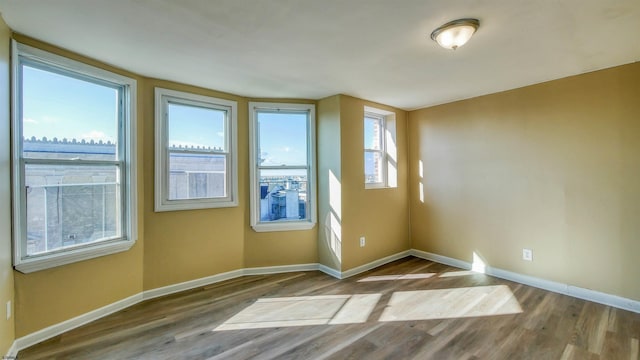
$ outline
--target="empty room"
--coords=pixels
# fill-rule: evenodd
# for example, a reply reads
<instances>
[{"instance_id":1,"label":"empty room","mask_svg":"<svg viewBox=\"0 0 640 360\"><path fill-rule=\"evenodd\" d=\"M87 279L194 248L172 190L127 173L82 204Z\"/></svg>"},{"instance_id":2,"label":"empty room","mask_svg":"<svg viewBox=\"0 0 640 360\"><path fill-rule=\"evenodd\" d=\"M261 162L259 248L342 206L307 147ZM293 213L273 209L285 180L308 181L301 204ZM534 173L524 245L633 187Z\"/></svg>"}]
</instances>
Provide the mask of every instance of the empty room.
<instances>
[{"instance_id":1,"label":"empty room","mask_svg":"<svg viewBox=\"0 0 640 360\"><path fill-rule=\"evenodd\" d=\"M391 0L0 0L0 357L8 359L640 359L640 3L636 0L473 1Z\"/></svg>"}]
</instances>

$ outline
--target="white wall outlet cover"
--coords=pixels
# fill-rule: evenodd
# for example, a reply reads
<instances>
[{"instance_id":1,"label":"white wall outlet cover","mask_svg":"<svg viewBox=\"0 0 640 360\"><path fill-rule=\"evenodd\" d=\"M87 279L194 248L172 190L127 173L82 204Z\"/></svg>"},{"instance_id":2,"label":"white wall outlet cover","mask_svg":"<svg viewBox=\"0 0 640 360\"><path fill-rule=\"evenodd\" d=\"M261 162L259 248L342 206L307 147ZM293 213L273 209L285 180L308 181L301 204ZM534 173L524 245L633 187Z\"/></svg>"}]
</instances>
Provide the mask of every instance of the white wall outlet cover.
<instances>
[{"instance_id":1,"label":"white wall outlet cover","mask_svg":"<svg viewBox=\"0 0 640 360\"><path fill-rule=\"evenodd\" d=\"M531 249L523 249L522 254L522 256L523 260L528 261L532 261L533 259L533 254Z\"/></svg>"}]
</instances>

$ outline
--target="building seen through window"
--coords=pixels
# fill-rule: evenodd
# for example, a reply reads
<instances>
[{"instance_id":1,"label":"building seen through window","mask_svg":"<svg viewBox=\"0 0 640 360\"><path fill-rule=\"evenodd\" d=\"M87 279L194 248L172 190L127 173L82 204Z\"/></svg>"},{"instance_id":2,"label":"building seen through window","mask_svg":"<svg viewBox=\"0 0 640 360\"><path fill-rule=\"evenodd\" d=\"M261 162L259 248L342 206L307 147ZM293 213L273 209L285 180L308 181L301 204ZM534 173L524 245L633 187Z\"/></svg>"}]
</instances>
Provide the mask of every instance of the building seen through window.
<instances>
[{"instance_id":1,"label":"building seen through window","mask_svg":"<svg viewBox=\"0 0 640 360\"><path fill-rule=\"evenodd\" d=\"M315 125L315 109L312 105L300 104L250 103L252 119L251 133L252 145L252 193L252 227L258 231L272 231L306 229L313 227L315 222L314 201L315 186L313 182L314 160L313 130Z\"/></svg>"},{"instance_id":2,"label":"building seen through window","mask_svg":"<svg viewBox=\"0 0 640 360\"><path fill-rule=\"evenodd\" d=\"M15 269L24 272L31 272L129 249L135 242L137 231L135 163L135 148L131 145L135 135L135 106L136 80L69 59L13 41L15 80L13 84L14 106L12 110L12 150L14 161L12 165L14 261Z\"/></svg>"},{"instance_id":3,"label":"building seen through window","mask_svg":"<svg viewBox=\"0 0 640 360\"><path fill-rule=\"evenodd\" d=\"M29 164L25 166L26 202L27 255L36 255L72 246L120 236L120 220L118 216L120 205L118 178L118 169L114 166L63 166L51 164ZM116 145L110 142L77 140L63 140L32 137L23 141L23 155L28 158L51 159L63 158L78 159L111 159L115 156Z\"/></svg>"},{"instance_id":4,"label":"building seen through window","mask_svg":"<svg viewBox=\"0 0 640 360\"><path fill-rule=\"evenodd\" d=\"M237 102L228 100L169 89L155 88L155 124L156 128L155 171L155 211L169 211L226 207L237 206L237 134L235 129L237 120Z\"/></svg>"}]
</instances>

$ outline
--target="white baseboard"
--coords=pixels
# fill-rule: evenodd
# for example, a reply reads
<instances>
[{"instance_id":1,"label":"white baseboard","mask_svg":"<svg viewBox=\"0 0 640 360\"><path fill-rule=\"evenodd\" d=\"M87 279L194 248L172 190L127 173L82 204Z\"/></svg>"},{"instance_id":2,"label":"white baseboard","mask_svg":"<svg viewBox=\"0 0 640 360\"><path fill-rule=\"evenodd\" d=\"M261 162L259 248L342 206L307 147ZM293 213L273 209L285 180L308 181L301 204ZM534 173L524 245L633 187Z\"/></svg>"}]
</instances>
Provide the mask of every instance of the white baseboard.
<instances>
[{"instance_id":1,"label":"white baseboard","mask_svg":"<svg viewBox=\"0 0 640 360\"><path fill-rule=\"evenodd\" d=\"M305 264L289 265L281 266L261 267L247 268L243 269L243 275L264 275L271 274L292 272L307 271L315 271L319 270L319 264L315 263L310 264Z\"/></svg>"},{"instance_id":2,"label":"white baseboard","mask_svg":"<svg viewBox=\"0 0 640 360\"><path fill-rule=\"evenodd\" d=\"M354 268L348 270L341 273L341 279L347 278L361 273L375 268L383 265L403 258L411 255L411 250L406 250L374 261Z\"/></svg>"},{"instance_id":3,"label":"white baseboard","mask_svg":"<svg viewBox=\"0 0 640 360\"><path fill-rule=\"evenodd\" d=\"M138 303L143 299L142 292L124 299L102 307L65 321L48 327L22 337L15 340L14 344L17 351L21 350L51 338L65 332L76 328L91 322L95 320L111 314L129 307Z\"/></svg>"},{"instance_id":4,"label":"white baseboard","mask_svg":"<svg viewBox=\"0 0 640 360\"><path fill-rule=\"evenodd\" d=\"M585 300L634 312L640 313L640 301L630 299L589 289L574 286L531 276L517 273L489 266L486 266L484 273L488 275L534 287L578 298ZM418 250L412 248L411 255L443 264L469 270L472 268L472 264L468 262L444 256Z\"/></svg>"},{"instance_id":5,"label":"white baseboard","mask_svg":"<svg viewBox=\"0 0 640 360\"><path fill-rule=\"evenodd\" d=\"M145 291L142 294L142 299L145 300L151 299L163 296L212 284L218 282L233 279L244 275L243 269L239 269L206 277L188 281L163 287Z\"/></svg>"},{"instance_id":6,"label":"white baseboard","mask_svg":"<svg viewBox=\"0 0 640 360\"><path fill-rule=\"evenodd\" d=\"M318 270L318 263L314 264L302 264L266 267L260 267L240 269L227 272L206 277L188 281L163 287L145 291L143 293L143 300L146 300L168 295L179 292L213 284L219 282L236 278L241 276L256 275L261 275L281 273L301 271L314 271Z\"/></svg>"},{"instance_id":7,"label":"white baseboard","mask_svg":"<svg viewBox=\"0 0 640 360\"><path fill-rule=\"evenodd\" d=\"M319 264L316 263L312 264L304 264L240 269L193 280L145 291L108 305L43 329L17 339L13 343L7 356L16 356L19 351L26 348L98 319L136 304L142 301L172 294L179 292L213 284L219 282L247 275L259 275L301 271L315 271L319 270Z\"/></svg>"},{"instance_id":8,"label":"white baseboard","mask_svg":"<svg viewBox=\"0 0 640 360\"><path fill-rule=\"evenodd\" d=\"M4 359L16 359L17 357L18 350L17 346L16 341L14 341L8 350L6 354L7 355L2 358Z\"/></svg>"},{"instance_id":9,"label":"white baseboard","mask_svg":"<svg viewBox=\"0 0 640 360\"><path fill-rule=\"evenodd\" d=\"M320 271L338 279L342 279L353 276L408 256L414 256L443 264L468 270L472 268L472 264L465 261L423 251L412 249L379 259L343 272L318 263L240 269L150 290L145 291L73 318L16 339L8 351L7 357L16 356L19 351L28 347L136 304L142 301L159 297L247 275L259 275L301 271ZM485 273L489 275L558 293L634 312L640 313L640 301L633 300L588 289L582 288L486 266Z\"/></svg>"},{"instance_id":10,"label":"white baseboard","mask_svg":"<svg viewBox=\"0 0 640 360\"><path fill-rule=\"evenodd\" d=\"M324 273L337 279L342 279L342 274L340 271L322 264L319 264L318 269L320 271Z\"/></svg>"},{"instance_id":11,"label":"white baseboard","mask_svg":"<svg viewBox=\"0 0 640 360\"><path fill-rule=\"evenodd\" d=\"M451 266L459 268L466 270L470 270L472 268L472 264L468 262L440 255L419 250L415 249L410 249L410 255L420 258L428 260L442 264Z\"/></svg>"}]
</instances>

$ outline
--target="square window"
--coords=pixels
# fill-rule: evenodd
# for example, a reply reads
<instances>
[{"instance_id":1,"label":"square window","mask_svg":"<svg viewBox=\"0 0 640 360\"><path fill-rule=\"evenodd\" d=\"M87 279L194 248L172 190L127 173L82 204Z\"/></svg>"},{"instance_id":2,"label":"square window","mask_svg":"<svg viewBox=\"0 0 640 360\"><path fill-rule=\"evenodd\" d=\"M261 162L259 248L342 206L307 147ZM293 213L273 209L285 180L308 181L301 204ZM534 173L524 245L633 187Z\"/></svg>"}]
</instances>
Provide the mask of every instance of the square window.
<instances>
[{"instance_id":1,"label":"square window","mask_svg":"<svg viewBox=\"0 0 640 360\"><path fill-rule=\"evenodd\" d=\"M155 211L166 211L237 206L237 181L236 136L235 130L237 102L160 88L156 88L156 188Z\"/></svg>"}]
</instances>

